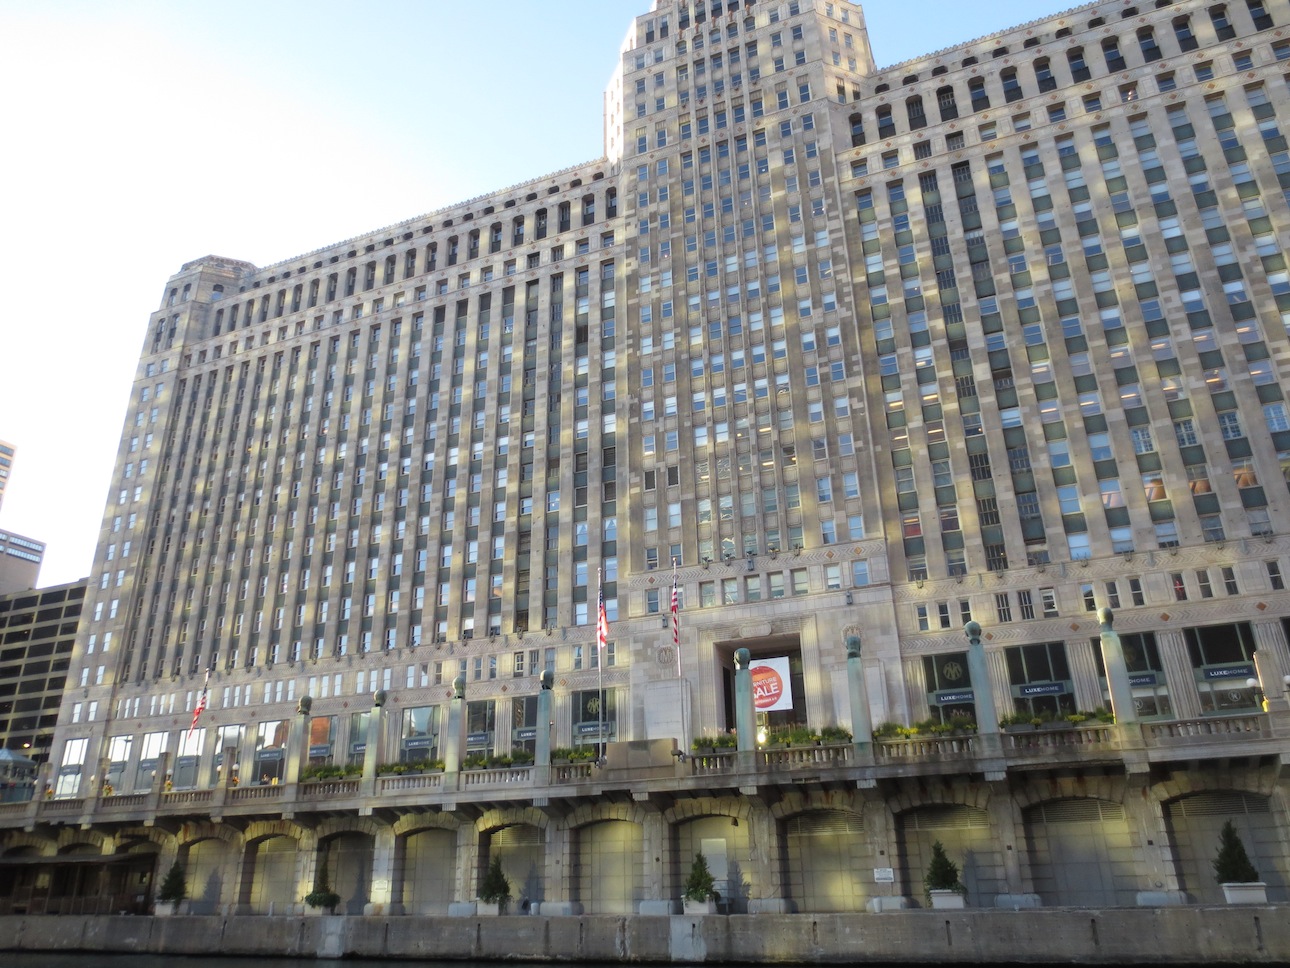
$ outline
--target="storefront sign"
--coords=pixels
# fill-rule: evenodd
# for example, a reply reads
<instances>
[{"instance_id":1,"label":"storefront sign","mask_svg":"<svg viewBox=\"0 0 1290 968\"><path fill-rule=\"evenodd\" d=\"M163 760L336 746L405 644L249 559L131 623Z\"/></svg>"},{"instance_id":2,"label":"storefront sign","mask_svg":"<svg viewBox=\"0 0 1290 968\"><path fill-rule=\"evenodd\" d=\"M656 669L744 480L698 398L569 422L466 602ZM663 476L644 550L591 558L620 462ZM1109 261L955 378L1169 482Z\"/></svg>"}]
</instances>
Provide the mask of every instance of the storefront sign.
<instances>
[{"instance_id":1,"label":"storefront sign","mask_svg":"<svg viewBox=\"0 0 1290 968\"><path fill-rule=\"evenodd\" d=\"M970 690L941 691L934 694L935 703L939 705L960 704L974 702L974 691Z\"/></svg>"},{"instance_id":2,"label":"storefront sign","mask_svg":"<svg viewBox=\"0 0 1290 968\"><path fill-rule=\"evenodd\" d=\"M757 712L763 712L793 709L793 703L790 679L790 661L787 656L754 660L750 666L754 702Z\"/></svg>"},{"instance_id":3,"label":"storefront sign","mask_svg":"<svg viewBox=\"0 0 1290 968\"><path fill-rule=\"evenodd\" d=\"M1135 687L1142 686L1151 686L1157 684L1157 675L1153 672L1146 673L1132 674L1129 677L1130 685Z\"/></svg>"},{"instance_id":4,"label":"storefront sign","mask_svg":"<svg viewBox=\"0 0 1290 968\"><path fill-rule=\"evenodd\" d=\"M1047 683L1041 684L1024 685L1020 687L1020 695L1026 697L1048 695L1058 695L1068 691L1065 685L1061 683Z\"/></svg>"},{"instance_id":5,"label":"storefront sign","mask_svg":"<svg viewBox=\"0 0 1290 968\"><path fill-rule=\"evenodd\" d=\"M1249 663L1236 666L1228 666L1216 668L1204 668L1204 677L1209 680L1221 680L1237 678L1245 679L1255 676L1255 667Z\"/></svg>"}]
</instances>

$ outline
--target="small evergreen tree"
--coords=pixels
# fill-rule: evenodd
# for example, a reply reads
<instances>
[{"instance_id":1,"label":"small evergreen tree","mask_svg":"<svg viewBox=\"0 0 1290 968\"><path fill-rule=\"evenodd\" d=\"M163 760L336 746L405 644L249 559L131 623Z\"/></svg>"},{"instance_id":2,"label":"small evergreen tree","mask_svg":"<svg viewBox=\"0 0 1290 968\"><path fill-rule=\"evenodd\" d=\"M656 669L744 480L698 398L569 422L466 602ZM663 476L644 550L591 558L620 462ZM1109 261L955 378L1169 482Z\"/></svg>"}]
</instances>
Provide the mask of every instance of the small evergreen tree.
<instances>
[{"instance_id":1,"label":"small evergreen tree","mask_svg":"<svg viewBox=\"0 0 1290 968\"><path fill-rule=\"evenodd\" d=\"M687 901L700 902L719 899L719 895L715 888L715 880L708 866L705 856L700 852L695 855L691 869L684 884L683 897Z\"/></svg>"},{"instance_id":2,"label":"small evergreen tree","mask_svg":"<svg viewBox=\"0 0 1290 968\"><path fill-rule=\"evenodd\" d=\"M511 887L502 867L501 858L494 855L479 886L478 896L480 900L486 903L495 903L499 905L499 910L503 910L511 898Z\"/></svg>"},{"instance_id":3,"label":"small evergreen tree","mask_svg":"<svg viewBox=\"0 0 1290 968\"><path fill-rule=\"evenodd\" d=\"M1231 819L1227 819L1220 833L1219 849L1212 863L1216 878L1219 883L1250 883L1259 881L1259 874L1250 859L1242 841Z\"/></svg>"},{"instance_id":4,"label":"small evergreen tree","mask_svg":"<svg viewBox=\"0 0 1290 968\"><path fill-rule=\"evenodd\" d=\"M177 859L166 874L159 888L157 896L158 901L178 905L186 896L186 883L183 868Z\"/></svg>"},{"instance_id":5,"label":"small evergreen tree","mask_svg":"<svg viewBox=\"0 0 1290 968\"><path fill-rule=\"evenodd\" d=\"M966 894L966 887L960 882L958 866L948 856L941 842L937 839L932 846L932 856L924 880L925 890L929 896L932 890L951 890Z\"/></svg>"},{"instance_id":6,"label":"small evergreen tree","mask_svg":"<svg viewBox=\"0 0 1290 968\"><path fill-rule=\"evenodd\" d=\"M325 854L317 874L314 890L304 897L305 903L311 907L322 908L333 911L340 902L341 898L330 886L327 859Z\"/></svg>"}]
</instances>

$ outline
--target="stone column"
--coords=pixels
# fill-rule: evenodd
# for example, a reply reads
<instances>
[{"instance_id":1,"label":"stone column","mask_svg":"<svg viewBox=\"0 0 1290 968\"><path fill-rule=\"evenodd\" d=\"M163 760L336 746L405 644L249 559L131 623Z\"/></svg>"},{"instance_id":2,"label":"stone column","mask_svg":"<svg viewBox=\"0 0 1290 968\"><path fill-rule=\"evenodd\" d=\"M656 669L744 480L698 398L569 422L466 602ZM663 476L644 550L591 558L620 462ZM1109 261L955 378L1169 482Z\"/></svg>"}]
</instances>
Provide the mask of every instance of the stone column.
<instances>
[{"instance_id":1,"label":"stone column","mask_svg":"<svg viewBox=\"0 0 1290 968\"><path fill-rule=\"evenodd\" d=\"M255 755L258 738L250 733L255 724L249 724L243 735L243 742L238 751L237 759L239 784L243 786L253 785L259 781L260 777L255 771Z\"/></svg>"},{"instance_id":2,"label":"stone column","mask_svg":"<svg viewBox=\"0 0 1290 968\"><path fill-rule=\"evenodd\" d=\"M1105 704L1095 659L1094 647L1089 639L1082 637L1064 640L1075 700L1075 711L1095 709Z\"/></svg>"},{"instance_id":3,"label":"stone column","mask_svg":"<svg viewBox=\"0 0 1290 968\"><path fill-rule=\"evenodd\" d=\"M295 897L275 899L273 910L274 915L294 915L308 913L319 914L326 913L321 909L310 908L302 900L315 889L320 857L324 850L313 831L302 831L301 835L296 841L296 886ZM327 872L334 886L335 870L332 866Z\"/></svg>"},{"instance_id":4,"label":"stone column","mask_svg":"<svg viewBox=\"0 0 1290 968\"><path fill-rule=\"evenodd\" d=\"M1169 696L1175 717L1179 719L1195 719L1201 716L1199 696L1185 640L1181 632L1172 629L1156 633L1158 650L1169 688Z\"/></svg>"},{"instance_id":5,"label":"stone column","mask_svg":"<svg viewBox=\"0 0 1290 968\"><path fill-rule=\"evenodd\" d=\"M737 649L734 654L735 676L734 700L738 749L739 753L752 754L756 748L755 710L753 697L750 667L751 659L749 649Z\"/></svg>"},{"instance_id":6,"label":"stone column","mask_svg":"<svg viewBox=\"0 0 1290 968\"><path fill-rule=\"evenodd\" d=\"M785 895L784 868L780 839L777 835L777 823L770 809L759 800L750 798L748 815L745 820L749 827L748 836L748 849L749 861L753 865L754 881L760 888L761 897L749 897L748 902L748 914L766 913L777 914L791 913L792 903Z\"/></svg>"},{"instance_id":7,"label":"stone column","mask_svg":"<svg viewBox=\"0 0 1290 968\"><path fill-rule=\"evenodd\" d=\"M563 823L551 820L545 829L543 896L537 903L531 913L547 916L576 916L583 914L583 904L571 898L572 891L574 852L572 848L575 833ZM518 910L514 913L525 913Z\"/></svg>"},{"instance_id":8,"label":"stone column","mask_svg":"<svg viewBox=\"0 0 1290 968\"><path fill-rule=\"evenodd\" d=\"M1284 677L1290 674L1290 652L1282 626L1279 621L1252 623L1257 650L1271 655L1275 659L1274 666L1278 672L1278 677L1284 681Z\"/></svg>"},{"instance_id":9,"label":"stone column","mask_svg":"<svg viewBox=\"0 0 1290 968\"><path fill-rule=\"evenodd\" d=\"M857 633L846 637L847 677L855 759L858 763L871 765L873 761L873 724L864 675L861 638Z\"/></svg>"},{"instance_id":10,"label":"stone column","mask_svg":"<svg viewBox=\"0 0 1290 968\"><path fill-rule=\"evenodd\" d=\"M550 785L551 736L553 727L552 710L552 689L554 677L551 671L544 669L539 676L540 687L537 699L535 749L534 756L534 787L544 787Z\"/></svg>"},{"instance_id":11,"label":"stone column","mask_svg":"<svg viewBox=\"0 0 1290 968\"><path fill-rule=\"evenodd\" d=\"M307 747L309 740L311 719L312 697L305 695L300 698L297 707L297 715L291 722L288 736L283 783L292 786L298 782L303 763L307 762Z\"/></svg>"},{"instance_id":12,"label":"stone column","mask_svg":"<svg viewBox=\"0 0 1290 968\"><path fill-rule=\"evenodd\" d=\"M1015 708L1011 694L1006 658L1002 649L996 649L985 653L988 680L996 711L1003 710L1007 712L1014 712ZM973 679L974 695L976 691L976 680ZM978 719L978 730L981 724Z\"/></svg>"},{"instance_id":13,"label":"stone column","mask_svg":"<svg viewBox=\"0 0 1290 968\"><path fill-rule=\"evenodd\" d=\"M1112 610L1104 607L1099 610L1101 633L1100 644L1111 697L1112 709L1118 724L1136 723L1138 719L1126 663L1120 638L1113 628L1114 616Z\"/></svg>"},{"instance_id":14,"label":"stone column","mask_svg":"<svg viewBox=\"0 0 1290 968\"><path fill-rule=\"evenodd\" d=\"M970 679L973 690L973 699L978 730L978 734L997 734L999 730L998 714L989 666L981 640L981 625L974 621L970 621L964 627L964 632L968 642L967 659Z\"/></svg>"},{"instance_id":15,"label":"stone column","mask_svg":"<svg viewBox=\"0 0 1290 968\"><path fill-rule=\"evenodd\" d=\"M906 908L908 904L907 894L911 896L916 886L903 883L894 818L885 799L874 790L866 794L861 809L866 838L869 842L875 867L892 868L895 880L889 883L875 883L874 894L867 900L866 909L872 913Z\"/></svg>"},{"instance_id":16,"label":"stone column","mask_svg":"<svg viewBox=\"0 0 1290 968\"><path fill-rule=\"evenodd\" d=\"M990 795L987 805L991 826L997 833L1000 855L1008 888L1007 893L997 895L993 901L995 907L1016 909L1041 907L1041 898L1034 891L1033 880L1026 857L1026 842L1023 816L1008 782L1004 780L989 783ZM985 907L989 902L981 897L978 904Z\"/></svg>"},{"instance_id":17,"label":"stone column","mask_svg":"<svg viewBox=\"0 0 1290 968\"><path fill-rule=\"evenodd\" d=\"M384 708L387 697L385 690L379 689L373 694L373 706L368 719L365 743L362 777L364 792L370 795L369 785L373 788L377 767L381 761L384 745Z\"/></svg>"},{"instance_id":18,"label":"stone column","mask_svg":"<svg viewBox=\"0 0 1290 968\"><path fill-rule=\"evenodd\" d=\"M479 835L474 823L464 823L457 829L457 865L454 884L454 900L449 906L449 917L475 916L477 908L475 899L479 860ZM464 692L464 677L458 676L454 683L455 689L459 682Z\"/></svg>"},{"instance_id":19,"label":"stone column","mask_svg":"<svg viewBox=\"0 0 1290 968\"><path fill-rule=\"evenodd\" d=\"M644 890L646 897L639 904L639 914L643 916L671 915L677 911L676 901L668 895L673 875L669 826L663 814L655 808L645 814L642 836L642 848L644 871Z\"/></svg>"},{"instance_id":20,"label":"stone column","mask_svg":"<svg viewBox=\"0 0 1290 968\"><path fill-rule=\"evenodd\" d=\"M1176 867L1173 860L1174 850L1164 818L1163 804L1150 794L1148 779L1145 775L1131 776L1126 787L1124 805L1130 829L1134 836L1140 879L1149 886L1137 893L1137 903L1141 906L1166 906L1188 904L1188 897L1180 888Z\"/></svg>"},{"instance_id":21,"label":"stone column","mask_svg":"<svg viewBox=\"0 0 1290 968\"><path fill-rule=\"evenodd\" d=\"M402 854L401 845L392 828L385 824L378 828L374 839L373 860L369 893L369 900L364 909L364 915L399 915L405 913L402 903Z\"/></svg>"},{"instance_id":22,"label":"stone column","mask_svg":"<svg viewBox=\"0 0 1290 968\"><path fill-rule=\"evenodd\" d=\"M911 722L917 722L930 717L930 706L927 696L927 687L922 655L911 655L902 661L905 690L910 711Z\"/></svg>"},{"instance_id":23,"label":"stone column","mask_svg":"<svg viewBox=\"0 0 1290 968\"><path fill-rule=\"evenodd\" d=\"M466 679L464 675L459 675L453 679L454 696L449 705L448 721L443 755L446 774L455 774L460 770L465 740L464 724Z\"/></svg>"},{"instance_id":24,"label":"stone column","mask_svg":"<svg viewBox=\"0 0 1290 968\"><path fill-rule=\"evenodd\" d=\"M215 757L219 751L217 747L219 736L218 727L208 726L205 732L202 751L199 755L196 773L196 789L209 789L216 785L211 779L215 766Z\"/></svg>"}]
</instances>

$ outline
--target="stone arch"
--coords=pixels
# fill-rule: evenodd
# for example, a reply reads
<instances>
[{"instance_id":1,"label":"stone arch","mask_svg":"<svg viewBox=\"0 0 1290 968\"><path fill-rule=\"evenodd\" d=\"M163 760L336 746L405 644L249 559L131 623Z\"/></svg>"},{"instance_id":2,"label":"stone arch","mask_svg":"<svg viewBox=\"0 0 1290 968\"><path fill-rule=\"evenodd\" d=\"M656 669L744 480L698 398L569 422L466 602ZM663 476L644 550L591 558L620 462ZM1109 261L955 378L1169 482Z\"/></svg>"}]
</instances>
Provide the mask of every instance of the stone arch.
<instances>
[{"instance_id":1,"label":"stone arch","mask_svg":"<svg viewBox=\"0 0 1290 968\"><path fill-rule=\"evenodd\" d=\"M825 810L833 810L863 814L864 802L851 791L843 790L816 790L806 791L792 790L787 792L784 797L770 808L771 816L777 820L784 820L801 813Z\"/></svg>"},{"instance_id":2,"label":"stone arch","mask_svg":"<svg viewBox=\"0 0 1290 968\"><path fill-rule=\"evenodd\" d=\"M289 819L255 821L249 825L242 837L242 855L240 880L237 886L237 902L239 910L249 913L286 913L294 910L301 897L300 882L313 872L311 865L307 875L301 871L302 858L312 858L315 839L312 832Z\"/></svg>"},{"instance_id":3,"label":"stone arch","mask_svg":"<svg viewBox=\"0 0 1290 968\"><path fill-rule=\"evenodd\" d=\"M681 897L684 882L698 854L703 853L715 880L723 908L730 913L746 913L748 898L779 896L779 884L762 882L765 876L776 876L777 872L764 871L753 855L758 846L752 842L753 806L747 799L738 797L703 797L678 801L663 815L669 826L669 848L672 882L667 888L670 897Z\"/></svg>"},{"instance_id":4,"label":"stone arch","mask_svg":"<svg viewBox=\"0 0 1290 968\"><path fill-rule=\"evenodd\" d=\"M887 798L888 807L894 817L920 807L957 805L983 811L987 810L991 793L987 785L963 781L943 779L939 782L926 778L918 782L903 784Z\"/></svg>"},{"instance_id":5,"label":"stone arch","mask_svg":"<svg viewBox=\"0 0 1290 968\"><path fill-rule=\"evenodd\" d=\"M1068 799L1097 799L1124 805L1127 795L1128 787L1126 777L1107 775L1079 776L1066 775L1032 779L1015 787L1011 792L1018 809L1023 811L1045 802Z\"/></svg>"},{"instance_id":6,"label":"stone arch","mask_svg":"<svg viewBox=\"0 0 1290 968\"><path fill-rule=\"evenodd\" d=\"M396 837L404 837L424 830L439 829L456 832L461 826L460 820L452 814L439 811L430 811L408 814L401 817L393 824L392 829Z\"/></svg>"},{"instance_id":7,"label":"stone arch","mask_svg":"<svg viewBox=\"0 0 1290 968\"><path fill-rule=\"evenodd\" d=\"M459 844L467 829L456 815L439 811L425 811L401 816L393 825L395 859L393 867L391 898L392 904L401 906L407 914L426 916L445 916L456 897L458 876L444 877L444 871L458 871Z\"/></svg>"},{"instance_id":8,"label":"stone arch","mask_svg":"<svg viewBox=\"0 0 1290 968\"><path fill-rule=\"evenodd\" d=\"M303 886L310 889L318 885L311 882L321 876L324 862L327 885L340 896L341 900L337 908L338 913L361 915L371 900L371 882L378 838L385 840L389 834L389 827L370 818L348 816L328 820L314 832L316 856L312 858L314 868L311 881Z\"/></svg>"},{"instance_id":9,"label":"stone arch","mask_svg":"<svg viewBox=\"0 0 1290 968\"><path fill-rule=\"evenodd\" d=\"M128 852L122 847L136 847L145 843L154 845L158 854L172 854L176 847L178 840L176 835L155 826L125 827L114 832L108 843L112 843L115 853Z\"/></svg>"},{"instance_id":10,"label":"stone arch","mask_svg":"<svg viewBox=\"0 0 1290 968\"><path fill-rule=\"evenodd\" d=\"M782 848L785 895L793 900L799 912L842 913L864 910L869 897L876 894L873 868L890 866L885 856L879 858L878 849L865 826L864 802L851 791L841 790L794 791L771 809Z\"/></svg>"},{"instance_id":11,"label":"stone arch","mask_svg":"<svg viewBox=\"0 0 1290 968\"><path fill-rule=\"evenodd\" d=\"M478 850L476 876L481 878L484 870L494 857L500 857L503 869L512 887L514 911L527 910L527 905L545 901L545 872L549 817L534 807L508 807L489 810L475 821Z\"/></svg>"},{"instance_id":12,"label":"stone arch","mask_svg":"<svg viewBox=\"0 0 1290 968\"><path fill-rule=\"evenodd\" d=\"M545 832L550 821L548 816L539 809L531 807L504 807L487 810L474 823L476 833L483 834L512 825L529 825Z\"/></svg>"},{"instance_id":13,"label":"stone arch","mask_svg":"<svg viewBox=\"0 0 1290 968\"><path fill-rule=\"evenodd\" d=\"M1190 784L1165 783L1157 786L1179 790L1185 786L1189 788L1161 802L1163 820L1180 887L1200 903L1224 903L1223 891L1214 879L1211 864L1223 825L1230 820L1240 836L1263 882L1267 884L1268 902L1290 900L1290 847L1284 827L1285 815L1279 790L1264 791L1254 780L1255 770L1232 770L1229 774L1198 777Z\"/></svg>"},{"instance_id":14,"label":"stone arch","mask_svg":"<svg viewBox=\"0 0 1290 968\"><path fill-rule=\"evenodd\" d=\"M55 856L57 849L56 842L46 837L39 836L33 832L29 832L18 830L9 830L0 835L0 856L12 855L21 856L15 852L31 850L36 854L27 856Z\"/></svg>"},{"instance_id":15,"label":"stone arch","mask_svg":"<svg viewBox=\"0 0 1290 968\"><path fill-rule=\"evenodd\" d=\"M390 825L370 817L361 817L350 814L325 819L314 828L313 835L318 844L342 834L351 833L366 834L374 839L392 830Z\"/></svg>"},{"instance_id":16,"label":"stone arch","mask_svg":"<svg viewBox=\"0 0 1290 968\"><path fill-rule=\"evenodd\" d=\"M651 812L636 801L626 802L597 801L579 806L564 819L565 826L572 830L590 824L612 820L628 822L643 826Z\"/></svg>"},{"instance_id":17,"label":"stone arch","mask_svg":"<svg viewBox=\"0 0 1290 968\"><path fill-rule=\"evenodd\" d=\"M581 805L564 819L570 839L571 898L582 905L583 913L590 915L631 915L636 913L641 902L647 900L646 872L650 864L651 852L646 849L646 824L657 821L658 814L635 801L598 801Z\"/></svg>"},{"instance_id":18,"label":"stone arch","mask_svg":"<svg viewBox=\"0 0 1290 968\"><path fill-rule=\"evenodd\" d=\"M242 835L234 828L225 824L213 821L204 820L185 823L180 829L177 835L178 844L183 848L205 840L219 840L231 846L238 846L242 840Z\"/></svg>"},{"instance_id":19,"label":"stone arch","mask_svg":"<svg viewBox=\"0 0 1290 968\"><path fill-rule=\"evenodd\" d=\"M56 839L56 853L63 854L75 852L88 853L87 851L77 849L88 846L95 848L97 853L105 853L104 849L109 841L109 837L100 831L93 829L86 830L63 827L58 832Z\"/></svg>"},{"instance_id":20,"label":"stone arch","mask_svg":"<svg viewBox=\"0 0 1290 968\"><path fill-rule=\"evenodd\" d=\"M941 842L950 858L959 866L961 880L971 896L982 902L1008 890L1003 860L988 812L990 790L982 784L959 782L908 783L886 799L892 817L895 846L892 866L899 868L898 878L910 896L921 899L923 878L930 860L934 842Z\"/></svg>"}]
</instances>

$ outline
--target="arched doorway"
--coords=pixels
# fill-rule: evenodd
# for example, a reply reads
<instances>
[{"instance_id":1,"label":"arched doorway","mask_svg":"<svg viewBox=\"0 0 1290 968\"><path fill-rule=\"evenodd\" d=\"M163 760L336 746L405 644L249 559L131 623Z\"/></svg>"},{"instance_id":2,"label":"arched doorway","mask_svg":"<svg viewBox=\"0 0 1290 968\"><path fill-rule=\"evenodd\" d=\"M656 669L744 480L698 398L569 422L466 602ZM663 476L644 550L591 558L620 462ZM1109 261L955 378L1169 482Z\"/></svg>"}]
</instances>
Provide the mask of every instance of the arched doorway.
<instances>
[{"instance_id":1,"label":"arched doorway","mask_svg":"<svg viewBox=\"0 0 1290 968\"><path fill-rule=\"evenodd\" d=\"M457 863L457 831L440 828L429 828L408 833L405 839L403 873L403 902L406 913L412 915L446 915L450 904L454 901Z\"/></svg>"},{"instance_id":2,"label":"arched doorway","mask_svg":"<svg viewBox=\"0 0 1290 968\"><path fill-rule=\"evenodd\" d=\"M1133 845L1124 805L1109 801L1082 797L1053 800L1033 805L1024 812L1026 843L1035 891L1047 906L1071 906L1094 907L1135 905L1137 892L1148 886L1140 881L1132 864L1124 861L1133 855Z\"/></svg>"},{"instance_id":3,"label":"arched doorway","mask_svg":"<svg viewBox=\"0 0 1290 968\"><path fill-rule=\"evenodd\" d=\"M948 804L918 807L897 815L899 865L910 896L923 904L923 879L930 861L933 843L940 840L949 857L959 866L961 882L968 888L969 902L976 906L991 906L995 895L1006 891L1006 879L986 811L966 805Z\"/></svg>"},{"instance_id":4,"label":"arched doorway","mask_svg":"<svg viewBox=\"0 0 1290 968\"><path fill-rule=\"evenodd\" d=\"M1215 880L1211 862L1217 850L1220 830L1228 819L1232 820L1261 878L1267 885L1267 895L1270 902L1287 901L1286 873L1287 861L1268 797L1257 793L1230 790L1198 793L1167 802L1164 806L1165 821L1176 861L1180 887L1202 904L1225 903L1222 889Z\"/></svg>"},{"instance_id":5,"label":"arched doorway","mask_svg":"<svg viewBox=\"0 0 1290 968\"><path fill-rule=\"evenodd\" d=\"M872 848L865 838L863 819L860 814L841 810L813 810L786 818L782 823L788 879L788 892L799 912L847 912L864 910L867 899L874 891L873 868L880 865L875 863Z\"/></svg>"},{"instance_id":6,"label":"arched doorway","mask_svg":"<svg viewBox=\"0 0 1290 968\"><path fill-rule=\"evenodd\" d=\"M582 905L585 914L622 915L634 914L644 894L644 871L643 828L637 823L619 820L605 820L580 827L575 831L577 848L574 896Z\"/></svg>"}]
</instances>

